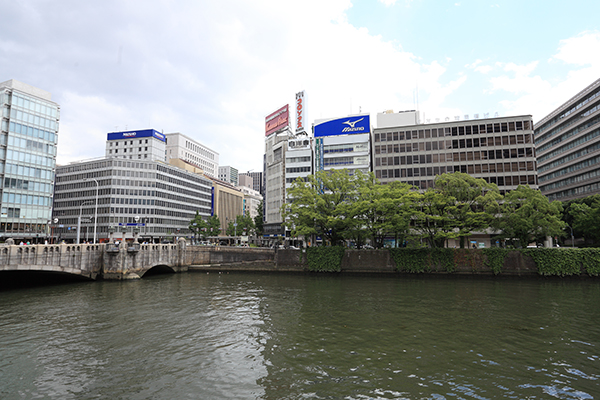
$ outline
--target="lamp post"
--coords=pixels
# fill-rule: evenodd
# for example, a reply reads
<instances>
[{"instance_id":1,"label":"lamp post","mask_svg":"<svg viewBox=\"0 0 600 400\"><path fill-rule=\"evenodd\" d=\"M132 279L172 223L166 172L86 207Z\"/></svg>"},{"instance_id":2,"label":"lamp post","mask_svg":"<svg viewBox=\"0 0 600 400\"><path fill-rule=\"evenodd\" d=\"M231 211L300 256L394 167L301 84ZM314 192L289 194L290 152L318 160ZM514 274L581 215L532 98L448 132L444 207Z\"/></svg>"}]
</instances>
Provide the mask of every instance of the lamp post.
<instances>
[{"instance_id":1,"label":"lamp post","mask_svg":"<svg viewBox=\"0 0 600 400\"><path fill-rule=\"evenodd\" d=\"M93 242L95 245L96 241L97 223L97 214L98 200L99 184L97 180L93 178L89 178L89 180L93 180L95 182L96 186L95 206L94 217L94 233ZM83 180L88 180L88 178L87 178Z\"/></svg>"},{"instance_id":2,"label":"lamp post","mask_svg":"<svg viewBox=\"0 0 600 400\"><path fill-rule=\"evenodd\" d=\"M91 203L93 201L89 200L91 201L85 201L81 203L80 208L80 213L78 218L77 233L77 239L76 244L79 244L80 240L80 233L81 221L82 209L83 205L87 203Z\"/></svg>"},{"instance_id":3,"label":"lamp post","mask_svg":"<svg viewBox=\"0 0 600 400\"><path fill-rule=\"evenodd\" d=\"M572 244L572 248L574 248L574 237L572 228L567 224L566 226L571 230L571 236Z\"/></svg>"}]
</instances>

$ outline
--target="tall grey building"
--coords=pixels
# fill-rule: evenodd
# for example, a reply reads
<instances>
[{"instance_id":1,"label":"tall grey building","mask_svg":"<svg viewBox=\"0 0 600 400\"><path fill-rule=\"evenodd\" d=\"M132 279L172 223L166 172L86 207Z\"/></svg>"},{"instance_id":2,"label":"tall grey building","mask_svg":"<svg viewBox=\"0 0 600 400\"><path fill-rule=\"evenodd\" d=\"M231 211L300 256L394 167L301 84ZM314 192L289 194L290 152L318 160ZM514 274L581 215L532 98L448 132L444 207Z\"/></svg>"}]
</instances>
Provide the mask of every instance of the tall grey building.
<instances>
[{"instance_id":1,"label":"tall grey building","mask_svg":"<svg viewBox=\"0 0 600 400\"><path fill-rule=\"evenodd\" d=\"M533 188L537 188L537 179L535 150L533 140L533 125L531 115L480 119L423 124L398 125L386 123L388 115L378 113L378 128L373 131L373 143L374 170L376 177L382 183L397 181L406 182L421 189L432 187L436 176L444 173L461 172L496 184L502 194L521 185L528 185Z\"/></svg>"},{"instance_id":2,"label":"tall grey building","mask_svg":"<svg viewBox=\"0 0 600 400\"><path fill-rule=\"evenodd\" d=\"M0 83L0 105L2 109L2 118L0 138L0 173L3 177L3 182L0 219L0 237L37 241L48 236L48 229L52 211L52 198L56 160L60 110L59 105L52 101L50 93L43 90L15 80Z\"/></svg>"},{"instance_id":3,"label":"tall grey building","mask_svg":"<svg viewBox=\"0 0 600 400\"><path fill-rule=\"evenodd\" d=\"M559 200L563 201L587 196L600 193L600 78L545 117L535 125L535 142L537 153L539 186L542 193L552 200Z\"/></svg>"}]
</instances>

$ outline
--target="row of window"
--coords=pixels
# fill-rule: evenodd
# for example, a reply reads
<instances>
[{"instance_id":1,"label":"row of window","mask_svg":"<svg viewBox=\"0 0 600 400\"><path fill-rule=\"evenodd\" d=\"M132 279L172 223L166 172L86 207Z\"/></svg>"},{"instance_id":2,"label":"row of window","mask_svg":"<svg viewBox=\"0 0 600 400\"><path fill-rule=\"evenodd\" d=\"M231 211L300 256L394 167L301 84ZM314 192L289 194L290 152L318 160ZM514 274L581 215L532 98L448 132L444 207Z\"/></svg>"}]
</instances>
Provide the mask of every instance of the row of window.
<instances>
[{"instance_id":1,"label":"row of window","mask_svg":"<svg viewBox=\"0 0 600 400\"><path fill-rule=\"evenodd\" d=\"M6 177L4 181L4 188L18 189L23 190L29 190L37 192L52 193L53 189L52 185L45 183L20 179Z\"/></svg>"},{"instance_id":2,"label":"row of window","mask_svg":"<svg viewBox=\"0 0 600 400\"><path fill-rule=\"evenodd\" d=\"M555 182L551 184L539 187L542 192L561 188L562 187L572 185L598 177L600 177L600 168L592 171Z\"/></svg>"},{"instance_id":3,"label":"row of window","mask_svg":"<svg viewBox=\"0 0 600 400\"><path fill-rule=\"evenodd\" d=\"M425 154L409 156L375 157L375 167L389 165L400 165L442 163L453 162L463 162L484 160L507 159L529 158L533 157L533 149L529 148L525 149L513 149L467 152L459 152L435 154Z\"/></svg>"},{"instance_id":4,"label":"row of window","mask_svg":"<svg viewBox=\"0 0 600 400\"><path fill-rule=\"evenodd\" d=\"M459 139L440 141L419 142L403 144L398 144L376 145L374 149L375 154L400 153L408 152L444 150L449 149L474 148L495 146L504 147L511 145L531 144L532 138L530 134L525 135L521 135L499 136L487 138L479 138Z\"/></svg>"},{"instance_id":5,"label":"row of window","mask_svg":"<svg viewBox=\"0 0 600 400\"><path fill-rule=\"evenodd\" d=\"M540 134L557 123L558 122L578 110L589 102L600 96L600 90L596 90L595 92L567 110L566 111L547 122L542 126L535 130ZM552 132L552 134L548 135L545 139L549 138L557 132Z\"/></svg>"},{"instance_id":6,"label":"row of window","mask_svg":"<svg viewBox=\"0 0 600 400\"><path fill-rule=\"evenodd\" d=\"M215 160L215 155L213 152L209 151L198 145L194 143L190 142L186 140L185 145L185 147L195 152L196 153L201 155L211 160Z\"/></svg>"},{"instance_id":7,"label":"row of window","mask_svg":"<svg viewBox=\"0 0 600 400\"><path fill-rule=\"evenodd\" d=\"M286 163L291 164L303 162L310 162L312 161L312 157L310 156L306 156L302 157L296 157L286 158Z\"/></svg>"},{"instance_id":8,"label":"row of window","mask_svg":"<svg viewBox=\"0 0 600 400\"><path fill-rule=\"evenodd\" d=\"M593 183L574 188L548 195L546 195L550 201L560 200L565 198L576 197L583 197L591 194L600 192L600 183L598 182Z\"/></svg>"},{"instance_id":9,"label":"row of window","mask_svg":"<svg viewBox=\"0 0 600 400\"><path fill-rule=\"evenodd\" d=\"M18 164L6 163L5 173L19 176L26 177L36 178L44 180L54 180L54 175L52 171L48 169L44 169L26 166Z\"/></svg>"},{"instance_id":10,"label":"row of window","mask_svg":"<svg viewBox=\"0 0 600 400\"><path fill-rule=\"evenodd\" d=\"M538 172L542 173L543 172L556 167L560 165L564 164L572 160L577 159L591 153L595 152L600 149L600 143L596 143L573 153L571 153L554 161L553 162L540 167L539 168Z\"/></svg>"},{"instance_id":11,"label":"row of window","mask_svg":"<svg viewBox=\"0 0 600 400\"><path fill-rule=\"evenodd\" d=\"M13 133L25 135L33 138L45 140L51 143L56 144L57 137L56 133L50 131L39 129L34 127L21 124L13 122L9 122L9 132Z\"/></svg>"},{"instance_id":12,"label":"row of window","mask_svg":"<svg viewBox=\"0 0 600 400\"><path fill-rule=\"evenodd\" d=\"M434 177L438 175L430 168L410 168L406 169L391 169L376 171L376 179L395 179L405 181L401 178L426 177ZM529 185L536 185L536 176L532 174L527 175L516 175L481 177L489 183L494 183L500 186L515 186L528 184ZM461 168L455 169L448 168L448 173L456 172L460 172L473 174L475 172L468 172L468 168Z\"/></svg>"},{"instance_id":13,"label":"row of window","mask_svg":"<svg viewBox=\"0 0 600 400\"><path fill-rule=\"evenodd\" d=\"M56 155L56 146L52 144L43 143L39 141L17 137L10 134L7 141L9 147L17 147L22 148L30 152L32 151L37 152L44 153L52 155Z\"/></svg>"},{"instance_id":14,"label":"row of window","mask_svg":"<svg viewBox=\"0 0 600 400\"><path fill-rule=\"evenodd\" d=\"M435 138L449 136L473 135L530 130L533 124L528 120L524 121L515 121L499 123L474 125L458 126L439 128L433 128L404 131L383 132L374 134L374 141L377 142Z\"/></svg>"},{"instance_id":15,"label":"row of window","mask_svg":"<svg viewBox=\"0 0 600 400\"><path fill-rule=\"evenodd\" d=\"M586 111L566 122L560 125L547 134L542 137L541 138L539 133L535 133L537 137L535 141L537 145L547 140L571 126L578 124L581 120L595 113L600 110L600 103L592 108Z\"/></svg>"},{"instance_id":16,"label":"row of window","mask_svg":"<svg viewBox=\"0 0 600 400\"><path fill-rule=\"evenodd\" d=\"M58 108L55 106L46 104L48 103L43 103L33 98L28 96L21 93L17 94L13 92L12 96L11 105L16 106L29 111L41 114L53 118L58 118Z\"/></svg>"},{"instance_id":17,"label":"row of window","mask_svg":"<svg viewBox=\"0 0 600 400\"><path fill-rule=\"evenodd\" d=\"M311 172L312 168L311 166L305 166L301 167L298 167L286 168L286 173L294 173Z\"/></svg>"},{"instance_id":18,"label":"row of window","mask_svg":"<svg viewBox=\"0 0 600 400\"><path fill-rule=\"evenodd\" d=\"M596 116L585 123L566 133L562 135L555 139L551 142L537 148L539 154L554 146L569 138L578 134L579 133L600 122L600 116Z\"/></svg>"},{"instance_id":19,"label":"row of window","mask_svg":"<svg viewBox=\"0 0 600 400\"><path fill-rule=\"evenodd\" d=\"M553 179L560 176L573 172L595 165L600 162L600 155L595 157L591 158L572 165L544 176L540 176L540 182L542 182Z\"/></svg>"},{"instance_id":20,"label":"row of window","mask_svg":"<svg viewBox=\"0 0 600 400\"><path fill-rule=\"evenodd\" d=\"M120 142L118 141L109 141L109 147L113 147L112 146L114 142L115 147L118 147ZM144 144L148 144L148 139L139 139L139 143L137 144L141 145L144 141ZM129 140L129 144L132 146L134 145L134 140ZM125 140L122 142L124 147L125 145L126 147L128 140Z\"/></svg>"},{"instance_id":21,"label":"row of window","mask_svg":"<svg viewBox=\"0 0 600 400\"><path fill-rule=\"evenodd\" d=\"M6 161L17 161L21 163L25 163L38 165L53 168L55 164L54 158L42 156L30 153L13 150L8 149L6 153Z\"/></svg>"},{"instance_id":22,"label":"row of window","mask_svg":"<svg viewBox=\"0 0 600 400\"><path fill-rule=\"evenodd\" d=\"M26 112L20 111L14 108L10 109L10 118L11 120L15 119L21 121L30 125L35 125L40 128L44 128L54 132L58 131L58 121L42 117Z\"/></svg>"},{"instance_id":23,"label":"row of window","mask_svg":"<svg viewBox=\"0 0 600 400\"><path fill-rule=\"evenodd\" d=\"M573 141L550 153L538 158L538 163L543 163L543 161L553 158L569 150L594 139L600 135L600 129L597 129ZM597 144L586 147L575 154L579 154L577 157L599 149L599 143L595 143ZM565 162L570 157L564 157L558 160L556 160L548 165L556 166L561 164ZM539 169L544 170L548 169L548 166L544 166Z\"/></svg>"},{"instance_id":24,"label":"row of window","mask_svg":"<svg viewBox=\"0 0 600 400\"><path fill-rule=\"evenodd\" d=\"M50 197L29 195L17 193L11 193L4 191L2 197L2 204L8 204L6 203L29 205L36 205L49 207L53 204Z\"/></svg>"},{"instance_id":25,"label":"row of window","mask_svg":"<svg viewBox=\"0 0 600 400\"><path fill-rule=\"evenodd\" d=\"M465 165L428 167L410 168L404 168L399 170L406 171L414 171L412 172L407 172L408 176L435 176L446 173L458 172L462 172L470 174L496 173L521 172L528 172L533 173L535 171L533 162L520 162L518 163L490 163ZM375 171L377 176L378 171L388 171L391 169L380 169Z\"/></svg>"}]
</instances>

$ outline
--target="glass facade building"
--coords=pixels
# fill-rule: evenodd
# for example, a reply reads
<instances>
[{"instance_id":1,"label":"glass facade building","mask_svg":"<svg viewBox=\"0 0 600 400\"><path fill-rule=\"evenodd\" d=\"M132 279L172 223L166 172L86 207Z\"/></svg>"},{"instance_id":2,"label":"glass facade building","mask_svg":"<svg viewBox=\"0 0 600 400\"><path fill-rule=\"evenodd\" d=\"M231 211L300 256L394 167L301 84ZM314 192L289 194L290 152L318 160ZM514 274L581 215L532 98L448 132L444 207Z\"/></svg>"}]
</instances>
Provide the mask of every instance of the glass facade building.
<instances>
[{"instance_id":1,"label":"glass facade building","mask_svg":"<svg viewBox=\"0 0 600 400\"><path fill-rule=\"evenodd\" d=\"M49 225L52 209L60 110L59 105L51 101L51 94L45 91L15 80L0 83L0 105L2 109L2 117L0 139L0 174L3 183L0 210L0 240L11 238L36 242L47 239L49 232Z\"/></svg>"},{"instance_id":2,"label":"glass facade building","mask_svg":"<svg viewBox=\"0 0 600 400\"><path fill-rule=\"evenodd\" d=\"M544 118L535 125L535 141L538 159L538 173L540 190L551 200L558 200L565 201L600 193L600 78Z\"/></svg>"}]
</instances>

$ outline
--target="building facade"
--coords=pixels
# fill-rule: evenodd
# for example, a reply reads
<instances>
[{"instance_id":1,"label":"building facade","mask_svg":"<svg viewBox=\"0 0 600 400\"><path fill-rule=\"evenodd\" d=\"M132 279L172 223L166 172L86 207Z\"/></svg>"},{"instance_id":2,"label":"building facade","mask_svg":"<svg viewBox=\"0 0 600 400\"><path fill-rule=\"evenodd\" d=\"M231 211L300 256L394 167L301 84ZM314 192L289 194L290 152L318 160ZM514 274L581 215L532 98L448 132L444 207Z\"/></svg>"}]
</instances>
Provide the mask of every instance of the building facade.
<instances>
[{"instance_id":1,"label":"building facade","mask_svg":"<svg viewBox=\"0 0 600 400\"><path fill-rule=\"evenodd\" d=\"M202 169L206 175L217 178L219 161L219 153L180 133L170 133L166 135L166 159L168 163L172 159L180 159L188 163L196 166Z\"/></svg>"},{"instance_id":2,"label":"building facade","mask_svg":"<svg viewBox=\"0 0 600 400\"><path fill-rule=\"evenodd\" d=\"M316 121L314 127L314 159L315 171L347 169L349 174L354 174L357 170L366 173L371 172L370 131L371 133L370 114L366 113L340 118Z\"/></svg>"},{"instance_id":3,"label":"building facade","mask_svg":"<svg viewBox=\"0 0 600 400\"><path fill-rule=\"evenodd\" d=\"M530 115L510 117L457 121L429 124L390 126L384 122L380 128L378 114L378 128L373 130L372 139L374 164L373 169L376 177L382 183L400 181L408 183L422 190L432 187L436 175L445 173L460 172L497 184L501 193L505 193L521 185L528 185L533 188L537 188L537 179L535 151L532 119Z\"/></svg>"},{"instance_id":4,"label":"building facade","mask_svg":"<svg viewBox=\"0 0 600 400\"><path fill-rule=\"evenodd\" d=\"M564 201L600 193L600 78L570 99L536 124L535 129L535 141L537 152L539 186L542 193L551 200L559 200Z\"/></svg>"},{"instance_id":5,"label":"building facade","mask_svg":"<svg viewBox=\"0 0 600 400\"><path fill-rule=\"evenodd\" d=\"M51 100L51 94L43 90L15 80L0 83L0 105L2 109L2 116L0 128L0 175L3 179L0 213L0 239L12 238L37 242L48 237L52 208L60 111L60 106Z\"/></svg>"},{"instance_id":6,"label":"building facade","mask_svg":"<svg viewBox=\"0 0 600 400\"><path fill-rule=\"evenodd\" d=\"M113 132L108 134L106 144L105 157L112 158L117 158L133 160L156 161L166 162L165 150L166 146L166 138L164 134L152 129L140 130Z\"/></svg>"},{"instance_id":7,"label":"building facade","mask_svg":"<svg viewBox=\"0 0 600 400\"><path fill-rule=\"evenodd\" d=\"M264 196L264 176L263 172L245 172L247 173L242 173L238 175L241 176L248 176L252 178L252 188L263 196Z\"/></svg>"},{"instance_id":8,"label":"building facade","mask_svg":"<svg viewBox=\"0 0 600 400\"><path fill-rule=\"evenodd\" d=\"M211 198L212 182L202 175L186 171L159 161L129 160L115 157L74 163L57 167L54 202L53 219L57 221L52 227L52 235L55 241L62 240L73 242L77 237L77 223L81 220L80 240L94 241L94 230L97 241L107 241L112 230L116 239L132 239L136 227L142 240L150 242L174 241L179 237L189 237L191 233L188 228L197 211L206 218L210 217L212 204ZM97 215L97 224L93 221Z\"/></svg>"},{"instance_id":9,"label":"building facade","mask_svg":"<svg viewBox=\"0 0 600 400\"><path fill-rule=\"evenodd\" d=\"M218 179L229 183L235 186L239 186L238 174L238 170L237 169L230 166L219 166L218 169Z\"/></svg>"}]
</instances>

